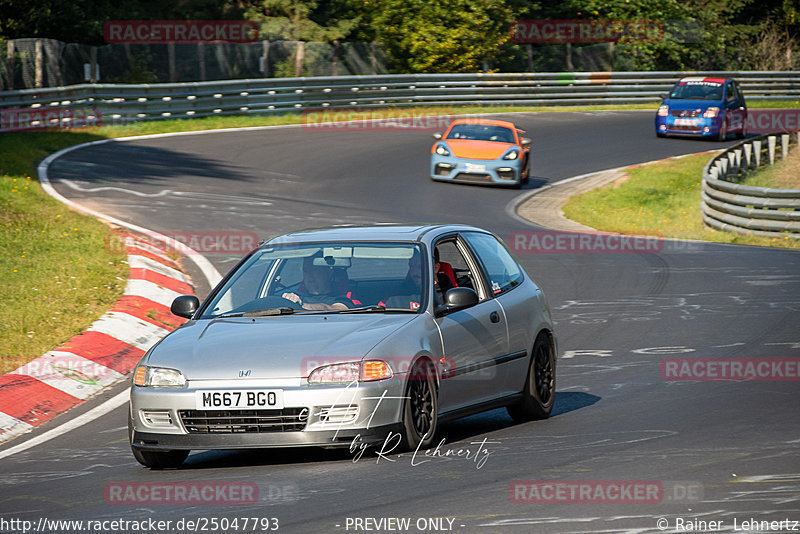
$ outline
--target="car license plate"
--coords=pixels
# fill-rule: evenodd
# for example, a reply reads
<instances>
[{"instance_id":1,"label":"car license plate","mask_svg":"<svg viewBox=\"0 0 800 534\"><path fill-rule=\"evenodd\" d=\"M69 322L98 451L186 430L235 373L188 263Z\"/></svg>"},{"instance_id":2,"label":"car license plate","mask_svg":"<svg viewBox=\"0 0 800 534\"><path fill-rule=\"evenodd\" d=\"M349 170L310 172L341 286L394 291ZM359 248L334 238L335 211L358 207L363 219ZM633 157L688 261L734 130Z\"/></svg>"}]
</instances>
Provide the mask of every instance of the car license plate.
<instances>
[{"instance_id":1,"label":"car license plate","mask_svg":"<svg viewBox=\"0 0 800 534\"><path fill-rule=\"evenodd\" d=\"M695 119L681 118L676 118L675 120L675 124L679 126L694 126L697 124L697 120Z\"/></svg>"},{"instance_id":2,"label":"car license plate","mask_svg":"<svg viewBox=\"0 0 800 534\"><path fill-rule=\"evenodd\" d=\"M226 409L284 409L283 390L246 390L204 390L196 391L196 409L201 410Z\"/></svg>"},{"instance_id":3,"label":"car license plate","mask_svg":"<svg viewBox=\"0 0 800 534\"><path fill-rule=\"evenodd\" d=\"M465 168L466 172L485 172L486 170L486 166L482 164L479 164L465 163Z\"/></svg>"}]
</instances>

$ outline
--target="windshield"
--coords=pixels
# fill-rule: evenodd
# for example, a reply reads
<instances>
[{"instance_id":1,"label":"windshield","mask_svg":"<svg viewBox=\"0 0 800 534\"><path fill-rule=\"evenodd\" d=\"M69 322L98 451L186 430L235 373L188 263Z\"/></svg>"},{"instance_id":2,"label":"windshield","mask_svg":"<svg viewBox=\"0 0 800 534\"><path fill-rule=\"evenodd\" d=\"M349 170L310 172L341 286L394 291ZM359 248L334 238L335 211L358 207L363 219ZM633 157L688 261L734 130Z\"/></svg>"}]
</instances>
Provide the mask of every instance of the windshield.
<instances>
[{"instance_id":1,"label":"windshield","mask_svg":"<svg viewBox=\"0 0 800 534\"><path fill-rule=\"evenodd\" d=\"M722 100L723 89L723 85L717 82L701 81L680 81L672 89L669 95L669 99L713 100L718 101Z\"/></svg>"},{"instance_id":2,"label":"windshield","mask_svg":"<svg viewBox=\"0 0 800 534\"><path fill-rule=\"evenodd\" d=\"M344 243L338 242L275 246L260 248L241 265L204 309L201 318L210 318L264 310L289 308L296 311L335 312L366 308L406 311L420 309L424 295L422 251L418 243Z\"/></svg>"},{"instance_id":3,"label":"windshield","mask_svg":"<svg viewBox=\"0 0 800 534\"><path fill-rule=\"evenodd\" d=\"M449 139L472 140L501 142L506 143L515 143L514 134L512 130L503 126L474 124L457 124L451 128L446 138Z\"/></svg>"}]
</instances>

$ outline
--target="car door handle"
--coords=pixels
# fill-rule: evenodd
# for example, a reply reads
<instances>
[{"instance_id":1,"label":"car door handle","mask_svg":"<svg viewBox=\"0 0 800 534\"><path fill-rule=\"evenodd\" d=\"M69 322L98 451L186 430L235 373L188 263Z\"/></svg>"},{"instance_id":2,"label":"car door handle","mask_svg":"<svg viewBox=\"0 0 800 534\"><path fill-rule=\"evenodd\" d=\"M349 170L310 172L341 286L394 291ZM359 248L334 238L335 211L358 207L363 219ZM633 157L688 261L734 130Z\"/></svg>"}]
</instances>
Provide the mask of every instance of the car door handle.
<instances>
[{"instance_id":1,"label":"car door handle","mask_svg":"<svg viewBox=\"0 0 800 534\"><path fill-rule=\"evenodd\" d=\"M492 312L490 315L490 319L492 323L498 323L500 320L499 314L496 312Z\"/></svg>"}]
</instances>

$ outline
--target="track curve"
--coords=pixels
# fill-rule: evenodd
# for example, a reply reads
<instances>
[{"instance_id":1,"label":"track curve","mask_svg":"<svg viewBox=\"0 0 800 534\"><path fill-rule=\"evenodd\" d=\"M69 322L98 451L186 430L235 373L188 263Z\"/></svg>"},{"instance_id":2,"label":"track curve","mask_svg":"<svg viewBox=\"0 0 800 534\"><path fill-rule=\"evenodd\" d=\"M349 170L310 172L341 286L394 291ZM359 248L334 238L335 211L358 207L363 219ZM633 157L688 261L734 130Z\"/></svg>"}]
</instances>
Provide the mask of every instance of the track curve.
<instances>
[{"instance_id":1,"label":"track curve","mask_svg":"<svg viewBox=\"0 0 800 534\"><path fill-rule=\"evenodd\" d=\"M129 453L122 408L60 438L18 454L0 464L0 478L7 483L0 506L2 516L27 518L124 519L278 516L283 532L346 532L347 517L455 518L452 532L660 532L655 521L664 516L672 527L678 518L720 520L733 529L733 519L797 519L800 490L800 426L797 422L799 382L664 382L658 369L662 358L673 356L728 358L800 357L800 252L708 244L677 244L649 254L524 254L517 257L546 290L554 313L560 345L558 396L551 420L515 426L501 409L454 422L443 428L444 450L488 450L484 465L464 458L393 456L390 461L370 456L355 462L350 454L301 451L206 452L192 455L181 471L153 472L141 469ZM334 224L412 221L461 222L482 226L506 238L515 230L527 230L504 209L521 192L435 183L426 178L430 137L427 133L379 130L350 132L279 128L266 130L168 137L99 145L71 152L53 163L48 173L59 194L126 221L166 233L187 229L256 232L263 238L301 228ZM717 147L705 142L654 138L651 112L551 113L509 116L533 137L531 188L579 174ZM216 506L115 505L107 502L106 485L121 481L252 481L260 487L260 501L254 505ZM660 503L620 504L520 504L509 500L509 485L516 480L579 480L656 480L669 490ZM237 258L233 255L210 258L220 272L226 272ZM691 495L680 497L673 488L691 488Z\"/></svg>"}]
</instances>

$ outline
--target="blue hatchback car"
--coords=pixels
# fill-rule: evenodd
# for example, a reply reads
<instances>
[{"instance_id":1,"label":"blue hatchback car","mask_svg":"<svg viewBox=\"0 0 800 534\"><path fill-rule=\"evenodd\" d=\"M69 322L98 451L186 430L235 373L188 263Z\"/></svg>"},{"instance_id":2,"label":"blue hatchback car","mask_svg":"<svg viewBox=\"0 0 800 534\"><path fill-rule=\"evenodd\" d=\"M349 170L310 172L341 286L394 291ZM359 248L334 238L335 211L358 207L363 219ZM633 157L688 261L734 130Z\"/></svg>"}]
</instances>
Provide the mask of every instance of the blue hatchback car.
<instances>
[{"instance_id":1,"label":"blue hatchback car","mask_svg":"<svg viewBox=\"0 0 800 534\"><path fill-rule=\"evenodd\" d=\"M733 132L737 138L743 138L746 134L747 109L743 93L735 80L727 78L697 77L684 77L675 84L667 95L662 95L662 101L655 118L655 130L658 137L672 135L709 137L723 141Z\"/></svg>"}]
</instances>

